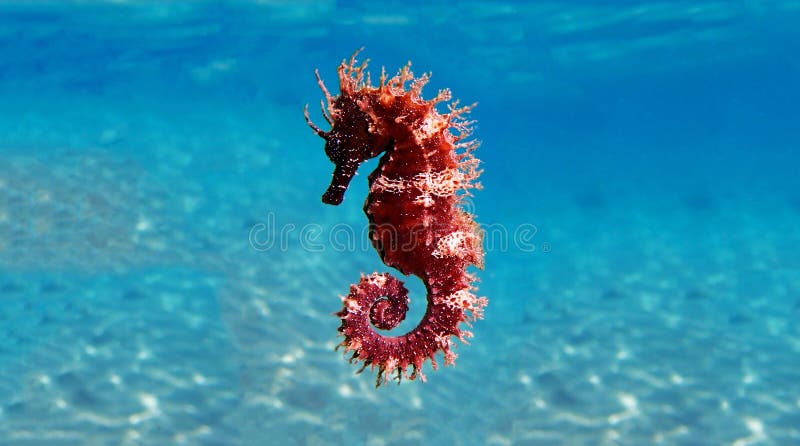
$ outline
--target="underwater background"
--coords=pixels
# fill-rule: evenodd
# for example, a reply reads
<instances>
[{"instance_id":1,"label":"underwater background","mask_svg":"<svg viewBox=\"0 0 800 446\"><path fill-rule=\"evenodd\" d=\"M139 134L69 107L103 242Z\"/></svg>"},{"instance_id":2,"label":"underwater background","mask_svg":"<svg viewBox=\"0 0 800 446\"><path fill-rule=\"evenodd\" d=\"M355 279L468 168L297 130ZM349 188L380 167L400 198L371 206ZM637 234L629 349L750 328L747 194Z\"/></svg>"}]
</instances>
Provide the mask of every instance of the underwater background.
<instances>
[{"instance_id":1,"label":"underwater background","mask_svg":"<svg viewBox=\"0 0 800 446\"><path fill-rule=\"evenodd\" d=\"M0 445L645 445L798 445L800 438L800 63L800 1L785 0L468 2L202 1L54 1L0 2ZM480 293L491 301L468 346L459 344L457 366L425 371L428 379L374 388L374 371L360 374L336 351L339 299L362 272L387 271L364 233L367 162L338 208L319 202L334 167L302 117L305 103L320 125L315 67L334 93L337 65L361 46L373 73L394 72L411 59L415 73L433 72L425 98L446 87L474 109L483 187L466 205L487 230L485 271L478 271ZM423 285L410 277L412 308L403 329L411 329L425 311Z\"/></svg>"}]
</instances>

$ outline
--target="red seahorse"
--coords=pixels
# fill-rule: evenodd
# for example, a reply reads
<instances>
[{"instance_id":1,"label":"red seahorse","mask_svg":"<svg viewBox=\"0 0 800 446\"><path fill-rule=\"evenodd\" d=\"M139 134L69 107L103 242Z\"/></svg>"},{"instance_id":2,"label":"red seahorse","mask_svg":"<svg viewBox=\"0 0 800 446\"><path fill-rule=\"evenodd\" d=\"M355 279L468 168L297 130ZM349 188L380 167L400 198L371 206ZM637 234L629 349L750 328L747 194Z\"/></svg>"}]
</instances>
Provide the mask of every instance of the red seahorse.
<instances>
[{"instance_id":1,"label":"red seahorse","mask_svg":"<svg viewBox=\"0 0 800 446\"><path fill-rule=\"evenodd\" d=\"M474 295L474 276L465 271L471 264L483 268L482 233L461 204L469 189L481 186L474 180L479 176L478 161L471 153L479 143L465 140L471 133L470 122L462 118L473 106L458 107L458 101L450 103L448 113L440 114L435 105L451 98L450 90L441 90L436 97L426 101L419 94L429 78L428 74L415 78L408 64L389 80L383 70L378 86L371 86L365 63L356 66L357 51L350 59L342 62L338 69L341 95L331 96L316 70L317 80L325 96L321 112L332 128L324 132L310 121L306 106L305 117L310 127L326 141L325 152L335 166L332 180L322 199L323 203L339 205L360 163L383 153L378 166L369 176L370 189L364 208L370 223L370 237L383 262L405 274L418 276L427 287L427 311L417 327L402 336L383 336L372 327L388 331L404 320L408 306L408 293L402 282L387 273L363 276L343 299L344 308L336 314L341 320L340 332L345 338L339 345L352 354L350 362L363 362L360 372L367 367L378 368L377 386L386 382L391 374L396 373L396 380L425 378L421 368L428 357L436 370L435 354L443 350L446 366L455 363L452 336L463 341L472 334L458 326L481 317L488 299Z\"/></svg>"}]
</instances>

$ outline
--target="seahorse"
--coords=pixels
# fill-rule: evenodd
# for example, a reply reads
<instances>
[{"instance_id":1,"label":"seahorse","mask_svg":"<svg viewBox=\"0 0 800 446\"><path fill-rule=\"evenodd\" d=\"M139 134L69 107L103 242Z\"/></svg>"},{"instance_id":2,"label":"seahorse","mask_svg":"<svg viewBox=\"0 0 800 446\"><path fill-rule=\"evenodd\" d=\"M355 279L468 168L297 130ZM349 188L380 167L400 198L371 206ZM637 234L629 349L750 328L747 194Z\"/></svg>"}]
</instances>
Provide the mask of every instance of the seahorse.
<instances>
[{"instance_id":1,"label":"seahorse","mask_svg":"<svg viewBox=\"0 0 800 446\"><path fill-rule=\"evenodd\" d=\"M307 105L304 111L306 121L313 131L325 140L325 152L335 166L330 185L321 198L325 204L339 205L361 162L382 155L376 168L368 177L369 191L364 207L369 223L369 236L382 261L403 274L419 276L427 290L427 309L419 324L402 336L384 336L374 329L391 330L405 319L409 301L404 283L388 273L375 273L361 278L342 299L344 308L336 314L342 321L338 330L344 339L337 347L351 354L350 363L363 363L358 371L378 369L376 387L388 382L390 376L399 382L404 378L426 380L422 365L430 358L432 369L437 369L436 354L442 350L445 365L454 365L456 356L453 350L455 338L464 343L473 335L458 325L482 318L488 299L474 295L476 276L466 271L471 265L483 269L483 245L480 227L463 207L471 189L480 188L476 180L481 173L478 160L472 153L479 143L469 139L473 122L463 118L475 105L459 106L457 101L450 102L446 113L437 112L437 104L451 101L450 89L440 90L434 99L424 100L421 93L431 74L414 77L410 62L389 79L383 69L378 86L372 86L366 60L359 66L356 60L359 50L337 67L340 95L330 94L316 69L316 78L325 98L321 103L322 115L332 128L325 132L310 120Z\"/></svg>"}]
</instances>

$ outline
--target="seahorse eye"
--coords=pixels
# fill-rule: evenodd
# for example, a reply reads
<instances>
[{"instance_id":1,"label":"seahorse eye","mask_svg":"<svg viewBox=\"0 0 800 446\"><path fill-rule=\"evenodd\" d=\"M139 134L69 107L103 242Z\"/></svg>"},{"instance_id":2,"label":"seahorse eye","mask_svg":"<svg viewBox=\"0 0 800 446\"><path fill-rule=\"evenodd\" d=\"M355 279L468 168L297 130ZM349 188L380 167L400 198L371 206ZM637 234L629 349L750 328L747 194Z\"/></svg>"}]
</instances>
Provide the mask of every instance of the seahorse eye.
<instances>
[{"instance_id":1,"label":"seahorse eye","mask_svg":"<svg viewBox=\"0 0 800 446\"><path fill-rule=\"evenodd\" d=\"M335 136L331 130L331 133L326 140L326 143L324 148L325 152L328 157L333 163L337 163L337 162L341 156L340 139L336 136Z\"/></svg>"}]
</instances>

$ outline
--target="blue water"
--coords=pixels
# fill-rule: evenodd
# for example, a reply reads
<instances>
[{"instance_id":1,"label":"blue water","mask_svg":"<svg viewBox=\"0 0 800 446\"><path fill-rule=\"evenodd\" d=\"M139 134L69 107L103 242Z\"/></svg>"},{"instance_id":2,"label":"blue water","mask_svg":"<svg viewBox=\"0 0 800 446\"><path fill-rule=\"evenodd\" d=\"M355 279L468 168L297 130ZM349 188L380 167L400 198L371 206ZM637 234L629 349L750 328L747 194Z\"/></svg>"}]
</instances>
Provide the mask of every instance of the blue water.
<instances>
[{"instance_id":1,"label":"blue water","mask_svg":"<svg viewBox=\"0 0 800 446\"><path fill-rule=\"evenodd\" d=\"M154 2L78 0L0 3L0 445L422 445L800 445L800 106L800 1L529 2L358 2L308 1ZM339 298L362 272L387 271L363 234L367 163L338 208L319 202L333 171L320 140L305 125L301 109L308 102L318 123L315 67L333 90L337 63L361 46L373 72L393 71L412 59L415 73L433 72L427 95L447 86L465 103L479 102L474 112L484 188L467 204L489 233L485 271L480 271L480 293L491 300L484 319L474 323L471 345L459 345L457 366L425 371L428 379L374 389L374 372L357 375L335 347ZM411 278L412 306L406 330L424 313L423 285Z\"/></svg>"}]
</instances>

